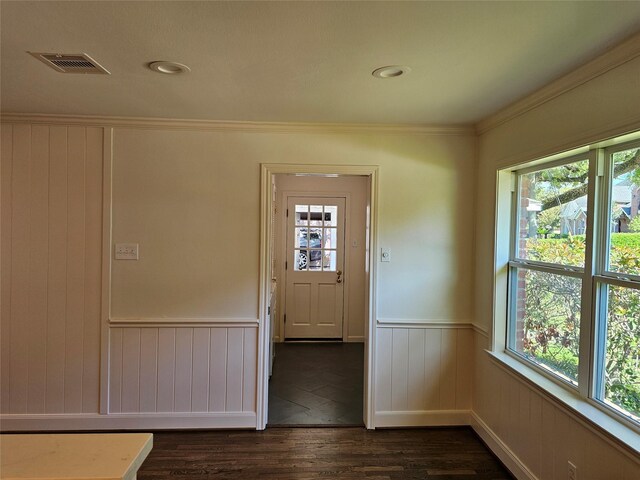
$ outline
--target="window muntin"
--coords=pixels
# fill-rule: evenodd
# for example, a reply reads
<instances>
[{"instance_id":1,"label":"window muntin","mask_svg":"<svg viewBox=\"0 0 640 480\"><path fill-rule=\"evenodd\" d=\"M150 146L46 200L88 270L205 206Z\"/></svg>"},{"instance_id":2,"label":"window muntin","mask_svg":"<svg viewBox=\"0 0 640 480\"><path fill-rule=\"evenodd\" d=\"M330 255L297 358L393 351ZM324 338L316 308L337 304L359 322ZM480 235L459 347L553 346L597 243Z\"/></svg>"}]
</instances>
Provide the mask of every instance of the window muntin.
<instances>
[{"instance_id":1,"label":"window muntin","mask_svg":"<svg viewBox=\"0 0 640 480\"><path fill-rule=\"evenodd\" d=\"M562 383L576 386L575 392L580 396L592 399L610 413L620 414L635 423L636 429L640 422L640 142L591 150L587 169L574 158L553 161L549 168L524 169L514 173L516 190L513 197L512 240L509 267L509 303L507 327L507 349ZM537 185L542 181L558 187L556 194L561 212L568 213L567 204L582 195L586 222L584 234L577 230L565 235L561 228L532 228L531 217L539 225L542 208L533 215L529 214L536 202L522 202L523 198L535 200L541 208L544 204L539 189L527 191L523 184L537 174ZM576 174L566 182L558 182L558 166L567 174ZM559 241L554 245L544 245L549 238ZM559 325L565 325L565 331L558 330Z\"/></svg>"}]
</instances>

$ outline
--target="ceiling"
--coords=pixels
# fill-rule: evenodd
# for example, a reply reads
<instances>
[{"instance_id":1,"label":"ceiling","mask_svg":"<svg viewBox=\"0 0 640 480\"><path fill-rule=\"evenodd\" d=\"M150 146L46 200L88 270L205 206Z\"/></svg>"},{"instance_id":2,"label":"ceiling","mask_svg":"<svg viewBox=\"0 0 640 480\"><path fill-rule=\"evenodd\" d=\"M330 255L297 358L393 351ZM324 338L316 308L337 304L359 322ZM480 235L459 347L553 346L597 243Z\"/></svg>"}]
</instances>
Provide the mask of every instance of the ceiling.
<instances>
[{"instance_id":1,"label":"ceiling","mask_svg":"<svg viewBox=\"0 0 640 480\"><path fill-rule=\"evenodd\" d=\"M58 2L1 1L0 5L1 25L1 107L3 112L150 117L243 121L356 123L473 124L587 61L640 30L640 2L581 1L577 2L274 2L189 2L185 1L97 2L90 1ZM57 73L26 52L73 53L86 52L110 71L111 75L69 75ZM155 60L175 61L189 65L193 71L182 75L160 75L145 67ZM391 79L376 79L370 74L375 68L392 64L408 65L413 70L409 75Z\"/></svg>"}]
</instances>

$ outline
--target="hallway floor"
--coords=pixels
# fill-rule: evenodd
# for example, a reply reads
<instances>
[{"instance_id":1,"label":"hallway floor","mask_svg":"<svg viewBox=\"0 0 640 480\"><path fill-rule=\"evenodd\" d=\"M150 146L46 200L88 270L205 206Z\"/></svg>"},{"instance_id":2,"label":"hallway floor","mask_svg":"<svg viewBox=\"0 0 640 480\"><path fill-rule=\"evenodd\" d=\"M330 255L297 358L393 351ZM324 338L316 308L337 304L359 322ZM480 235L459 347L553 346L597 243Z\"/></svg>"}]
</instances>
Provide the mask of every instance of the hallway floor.
<instances>
[{"instance_id":1,"label":"hallway floor","mask_svg":"<svg viewBox=\"0 0 640 480\"><path fill-rule=\"evenodd\" d=\"M269 401L268 426L287 425L363 425L363 391L364 343L279 343L275 345L276 354L269 386Z\"/></svg>"}]
</instances>

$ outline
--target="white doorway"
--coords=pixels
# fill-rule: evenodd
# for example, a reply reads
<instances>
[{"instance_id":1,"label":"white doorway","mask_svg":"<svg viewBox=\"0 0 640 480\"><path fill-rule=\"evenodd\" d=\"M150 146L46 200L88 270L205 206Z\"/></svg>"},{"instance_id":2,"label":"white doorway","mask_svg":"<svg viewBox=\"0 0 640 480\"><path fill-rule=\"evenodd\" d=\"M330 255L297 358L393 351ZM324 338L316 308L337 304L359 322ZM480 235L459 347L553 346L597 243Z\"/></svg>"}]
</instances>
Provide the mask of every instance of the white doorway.
<instances>
[{"instance_id":1,"label":"white doorway","mask_svg":"<svg viewBox=\"0 0 640 480\"><path fill-rule=\"evenodd\" d=\"M285 216L286 226L284 287L284 340L343 340L344 300L344 279L347 274L344 260L345 240L345 211L346 197L325 197L287 196Z\"/></svg>"},{"instance_id":2,"label":"white doorway","mask_svg":"<svg viewBox=\"0 0 640 480\"><path fill-rule=\"evenodd\" d=\"M364 379L363 420L367 428L373 428L374 355L375 335L375 293L373 288L376 268L374 255L376 239L377 183L377 166L328 166L282 165L262 165L262 193L261 264L261 310L259 331L257 428L262 430L266 426L268 406L269 370L269 356L272 330L269 326L274 283L276 266L285 263L276 261L274 211L276 200L274 184L276 175L292 175L310 177L361 177L366 184L364 226L363 240L344 238L344 254L343 269L338 269L338 249L337 242L340 237L336 225L335 247L330 246L333 239L321 238L321 246L313 246L310 233L304 232L307 247L298 241L296 248L295 225L290 226L293 230L290 252L286 254L288 263L296 261L296 251L306 250L307 256L312 249L320 251L320 258L316 252L316 262L320 262L319 273L331 274L333 279L325 283L331 283L334 291L330 296L336 299L335 286L341 284L345 316L351 305L346 300L348 292L343 282L338 282L337 270L343 270L348 263L349 251L358 248L363 250L362 272L363 292L362 311L357 317L361 317L362 321L360 337L352 336L350 341L358 341L364 344ZM297 205L307 205L309 214L307 218L311 222L311 204L324 207L326 203L307 201L299 201ZM318 197L315 192L290 192L292 197ZM283 293L285 276L281 274L277 290ZM281 340L289 335L281 324L282 329L276 328ZM343 322L343 338L349 338L346 322ZM315 272L306 267L300 273L318 273L317 263ZM334 307L338 304L339 300L322 303ZM282 310L284 298L280 297L278 310ZM341 195L320 195L320 197L344 197ZM305 301L306 308L311 308L311 301ZM285 208L282 202L278 206L279 211ZM321 228L335 228L332 224ZM335 261L330 260L335 251ZM330 206L336 203L325 202ZM309 223L306 230L313 226Z\"/></svg>"}]
</instances>

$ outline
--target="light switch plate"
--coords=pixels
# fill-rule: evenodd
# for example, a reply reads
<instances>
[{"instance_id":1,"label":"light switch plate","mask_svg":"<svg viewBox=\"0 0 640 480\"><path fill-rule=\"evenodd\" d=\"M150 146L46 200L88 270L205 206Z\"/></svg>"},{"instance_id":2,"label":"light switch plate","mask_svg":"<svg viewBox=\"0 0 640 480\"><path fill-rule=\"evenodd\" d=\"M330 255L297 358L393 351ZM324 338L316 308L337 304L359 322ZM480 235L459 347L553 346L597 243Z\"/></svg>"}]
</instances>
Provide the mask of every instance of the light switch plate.
<instances>
[{"instance_id":1,"label":"light switch plate","mask_svg":"<svg viewBox=\"0 0 640 480\"><path fill-rule=\"evenodd\" d=\"M391 260L391 258L390 249L386 248L382 248L381 251L381 262L390 262Z\"/></svg>"},{"instance_id":2,"label":"light switch plate","mask_svg":"<svg viewBox=\"0 0 640 480\"><path fill-rule=\"evenodd\" d=\"M137 243L117 243L115 246L115 260L138 260L139 256L139 247Z\"/></svg>"}]
</instances>

